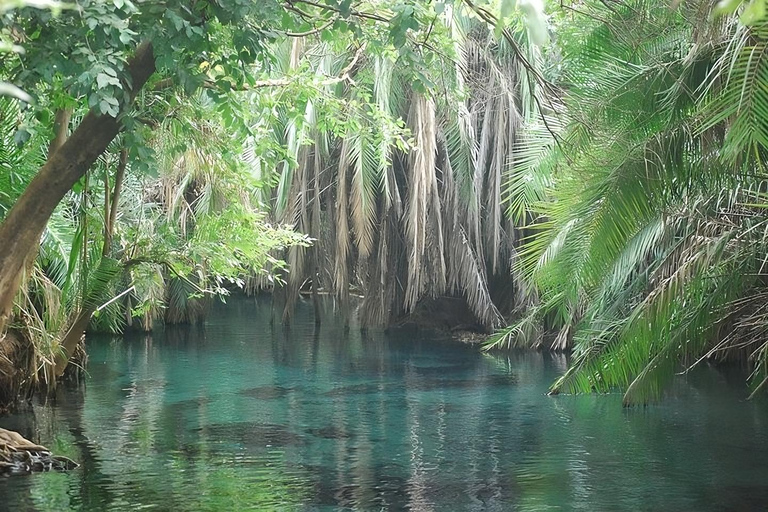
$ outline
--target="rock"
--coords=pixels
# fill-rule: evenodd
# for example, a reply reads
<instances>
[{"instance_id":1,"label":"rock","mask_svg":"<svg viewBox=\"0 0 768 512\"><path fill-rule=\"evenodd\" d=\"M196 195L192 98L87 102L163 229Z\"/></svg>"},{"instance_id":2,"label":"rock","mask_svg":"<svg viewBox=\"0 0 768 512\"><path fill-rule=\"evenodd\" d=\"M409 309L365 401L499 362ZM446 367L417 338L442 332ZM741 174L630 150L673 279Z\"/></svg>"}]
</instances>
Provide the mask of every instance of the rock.
<instances>
[{"instance_id":1,"label":"rock","mask_svg":"<svg viewBox=\"0 0 768 512\"><path fill-rule=\"evenodd\" d=\"M62 471L76 468L78 464L67 457L55 456L46 447L35 444L15 432L0 428L0 474L4 475L23 474L34 472L55 470Z\"/></svg>"}]
</instances>

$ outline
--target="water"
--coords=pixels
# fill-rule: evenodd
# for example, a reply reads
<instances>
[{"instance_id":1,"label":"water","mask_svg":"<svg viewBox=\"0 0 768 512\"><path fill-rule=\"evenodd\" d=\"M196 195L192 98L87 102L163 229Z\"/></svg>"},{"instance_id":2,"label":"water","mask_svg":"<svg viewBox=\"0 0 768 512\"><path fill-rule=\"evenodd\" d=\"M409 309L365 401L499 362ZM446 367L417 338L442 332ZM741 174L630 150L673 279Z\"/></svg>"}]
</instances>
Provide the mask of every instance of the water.
<instances>
[{"instance_id":1,"label":"water","mask_svg":"<svg viewBox=\"0 0 768 512\"><path fill-rule=\"evenodd\" d=\"M19 429L22 433L83 464L77 471L0 479L0 511L125 510L192 511L286 510L543 511L559 510L612 511L664 510L670 511L767 510L768 501L768 404L743 401L747 393L740 380L707 369L680 381L664 403L650 408L622 409L619 396L545 396L546 388L565 367L564 358L534 353L493 356L445 339L349 331L327 323L315 335L310 306L301 305L292 329L269 328L269 309L241 299L217 311L205 329L169 330L151 337L89 340L90 374L85 391L63 392L54 406L37 405L28 414L0 417L0 426Z\"/></svg>"}]
</instances>

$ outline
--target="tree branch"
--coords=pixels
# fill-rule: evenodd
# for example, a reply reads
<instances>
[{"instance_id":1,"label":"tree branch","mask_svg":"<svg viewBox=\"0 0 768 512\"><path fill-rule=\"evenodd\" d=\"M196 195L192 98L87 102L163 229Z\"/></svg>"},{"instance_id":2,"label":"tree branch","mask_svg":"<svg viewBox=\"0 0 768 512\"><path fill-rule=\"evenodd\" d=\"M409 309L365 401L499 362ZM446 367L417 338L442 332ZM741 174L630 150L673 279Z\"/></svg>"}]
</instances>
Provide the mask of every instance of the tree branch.
<instances>
[{"instance_id":1,"label":"tree branch","mask_svg":"<svg viewBox=\"0 0 768 512\"><path fill-rule=\"evenodd\" d=\"M114 191L112 195L109 213L105 222L105 229L104 244L102 253L104 257L109 254L114 231L114 226L118 205L126 168L128 155L126 147L120 150L119 161L115 178ZM105 206L109 203L105 200ZM109 194L108 187L106 193Z\"/></svg>"},{"instance_id":2,"label":"tree branch","mask_svg":"<svg viewBox=\"0 0 768 512\"><path fill-rule=\"evenodd\" d=\"M323 10L330 11L342 14L341 9L333 6L318 3L311 0L287 0L287 5L295 8L295 3L299 3L309 5ZM351 16L381 22L388 23L391 21L384 17L375 14L358 11L353 9L349 11Z\"/></svg>"},{"instance_id":3,"label":"tree branch","mask_svg":"<svg viewBox=\"0 0 768 512\"><path fill-rule=\"evenodd\" d=\"M0 248L0 333L2 333L12 312L13 300L23 280L25 260L37 250L41 236L52 213L65 195L105 150L122 128L121 122L116 118L91 110L62 146L52 153L8 213L0 226L0 240L4 241ZM133 99L155 70L155 57L151 43L145 41L137 47L135 54L130 58L126 67L132 87L129 100Z\"/></svg>"},{"instance_id":4,"label":"tree branch","mask_svg":"<svg viewBox=\"0 0 768 512\"><path fill-rule=\"evenodd\" d=\"M285 36L290 37L298 38L302 37L306 37L320 32L330 27L339 17L335 16L322 25L313 29L303 32L282 32Z\"/></svg>"},{"instance_id":5,"label":"tree branch","mask_svg":"<svg viewBox=\"0 0 768 512\"><path fill-rule=\"evenodd\" d=\"M62 146L68 137L68 131L69 125L73 111L72 108L61 108L56 111L54 123L54 137L51 141L48 151L48 158L50 158L56 150Z\"/></svg>"}]
</instances>

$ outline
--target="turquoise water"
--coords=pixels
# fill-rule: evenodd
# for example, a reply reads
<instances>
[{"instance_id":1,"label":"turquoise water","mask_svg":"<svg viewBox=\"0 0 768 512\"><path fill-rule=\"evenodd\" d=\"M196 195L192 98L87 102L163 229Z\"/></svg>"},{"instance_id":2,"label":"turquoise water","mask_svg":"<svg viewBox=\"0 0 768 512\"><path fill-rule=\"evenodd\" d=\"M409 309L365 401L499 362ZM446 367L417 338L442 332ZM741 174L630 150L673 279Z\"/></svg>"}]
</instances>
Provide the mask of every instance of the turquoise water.
<instances>
[{"instance_id":1,"label":"turquoise water","mask_svg":"<svg viewBox=\"0 0 768 512\"><path fill-rule=\"evenodd\" d=\"M193 510L279 510L548 511L552 510L615 511L660 510L671 511L767 510L768 506L768 403L746 401L742 377L705 370L681 380L661 406L623 410L619 396L545 396L547 387L566 365L562 357L533 353L487 356L473 348L443 339L345 330L328 322L315 334L311 306L301 304L291 330L269 325L269 304L238 300L217 310L204 329L174 329L146 337L89 339L89 378L84 390L63 392L54 405L36 405L29 413L0 417L0 426L13 429L83 463L79 470L0 479L0 510L28 511Z\"/></svg>"}]
</instances>

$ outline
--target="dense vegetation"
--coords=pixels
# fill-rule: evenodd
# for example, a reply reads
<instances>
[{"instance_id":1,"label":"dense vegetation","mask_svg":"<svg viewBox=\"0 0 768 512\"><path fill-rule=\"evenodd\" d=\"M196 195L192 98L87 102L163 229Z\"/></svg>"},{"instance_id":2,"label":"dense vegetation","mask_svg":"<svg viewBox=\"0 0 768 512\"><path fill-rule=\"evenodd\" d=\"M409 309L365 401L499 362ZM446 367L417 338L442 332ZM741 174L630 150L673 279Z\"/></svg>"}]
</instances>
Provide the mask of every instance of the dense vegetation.
<instances>
[{"instance_id":1,"label":"dense vegetation","mask_svg":"<svg viewBox=\"0 0 768 512\"><path fill-rule=\"evenodd\" d=\"M352 306L350 293L360 292L363 325L392 325L435 299L449 296L464 303L474 328L495 333L487 348L521 346L573 351L572 367L553 387L553 392L625 390L627 404L656 399L672 376L705 360L746 357L753 362L755 393L768 381L764 272L766 258L765 147L768 142L768 78L763 57L768 38L761 0L747 4L640 0L552 4L548 19L536 2L339 1L80 1L76 3L2 1L3 80L0 91L0 315L0 401L5 402L42 384L51 389L73 359L82 364L84 331L150 330L154 322L187 323L201 320L212 297L273 288L286 322L302 290L335 295L345 316Z\"/></svg>"},{"instance_id":2,"label":"dense vegetation","mask_svg":"<svg viewBox=\"0 0 768 512\"><path fill-rule=\"evenodd\" d=\"M536 214L537 233L523 246L519 269L534 287L538 302L519 321L493 338L492 347L520 344L574 349L570 370L553 385L553 392L624 389L626 404L656 399L672 376L708 359L747 358L755 365L752 379L756 393L767 381L765 295L765 144L768 140L765 49L767 28L746 9L740 18L718 15L707 2L689 2L671 7L662 2L633 2L611 5L587 3L561 11L560 38L553 57L558 60L557 83L563 88L562 103L551 117L552 132L534 125L519 148L521 155L508 183L511 213L517 219Z\"/></svg>"},{"instance_id":3,"label":"dense vegetation","mask_svg":"<svg viewBox=\"0 0 768 512\"><path fill-rule=\"evenodd\" d=\"M531 97L518 94L528 84L527 72L516 54L525 47L535 59L539 52L527 42L527 33L519 23L498 37L464 5L458 4L448 13L433 17L429 39L447 54L434 56L422 69L399 66L400 59L361 46L353 83L346 87L327 86L323 93L345 104L345 122L329 131L322 101L312 100L298 117L281 124L276 132L296 165L278 167L271 215L317 240L311 247L295 246L287 252L290 271L286 279L284 315L287 319L303 284L312 281L312 290L328 290L339 298L342 311L348 310L350 286L362 293L361 317L364 325L388 325L415 311L421 302L447 295L464 298L471 313L470 321L488 330L502 326L506 316L518 305L517 280L509 266L519 232L503 212L500 190L521 122L536 115ZM322 42L312 45L296 40L284 52L296 68L306 67L319 75L338 58L332 46ZM425 83L411 88L414 75Z\"/></svg>"}]
</instances>

